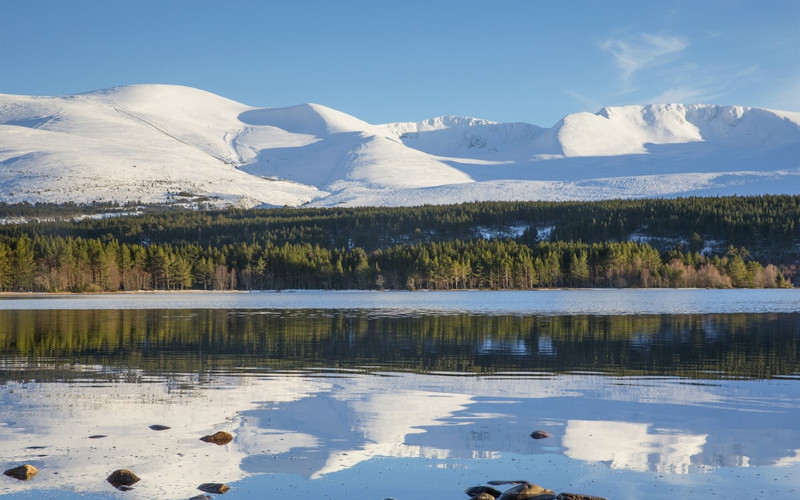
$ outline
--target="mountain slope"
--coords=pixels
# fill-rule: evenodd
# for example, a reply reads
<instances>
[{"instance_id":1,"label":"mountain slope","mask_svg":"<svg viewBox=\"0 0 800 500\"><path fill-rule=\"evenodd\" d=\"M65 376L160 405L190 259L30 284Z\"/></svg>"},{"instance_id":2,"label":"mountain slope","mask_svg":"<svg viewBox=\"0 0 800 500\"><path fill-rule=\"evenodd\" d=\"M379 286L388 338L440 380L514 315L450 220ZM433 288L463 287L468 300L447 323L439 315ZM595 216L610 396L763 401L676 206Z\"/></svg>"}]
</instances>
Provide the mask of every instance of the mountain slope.
<instances>
[{"instance_id":1,"label":"mountain slope","mask_svg":"<svg viewBox=\"0 0 800 500\"><path fill-rule=\"evenodd\" d=\"M215 205L405 205L451 203L476 200L591 199L655 196L800 193L800 113L728 106L674 104L604 108L595 114L576 112L548 129L525 123L499 123L472 118L443 117L417 122L374 125L316 103L282 108L257 109L193 88L165 85L136 85L65 97L0 96L0 201L140 201L156 203L205 200Z\"/></svg>"}]
</instances>

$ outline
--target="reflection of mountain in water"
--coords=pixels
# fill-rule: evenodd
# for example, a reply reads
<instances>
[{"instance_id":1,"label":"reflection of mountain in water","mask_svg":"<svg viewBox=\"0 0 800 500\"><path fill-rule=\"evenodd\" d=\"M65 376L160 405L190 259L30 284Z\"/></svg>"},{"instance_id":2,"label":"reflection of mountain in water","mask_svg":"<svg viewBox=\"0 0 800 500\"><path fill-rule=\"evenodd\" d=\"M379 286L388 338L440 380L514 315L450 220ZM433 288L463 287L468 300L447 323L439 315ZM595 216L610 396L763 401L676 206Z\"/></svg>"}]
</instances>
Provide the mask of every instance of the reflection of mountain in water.
<instances>
[{"instance_id":1,"label":"reflection of mountain in water","mask_svg":"<svg viewBox=\"0 0 800 500\"><path fill-rule=\"evenodd\" d=\"M7 461L29 460L32 446L45 446L45 455L33 462L59 475L43 474L36 487L91 491L114 464L125 464L147 479L131 497L182 498L201 482L212 479L231 483L254 473L289 473L313 479L337 473L380 457L444 459L497 458L507 454L522 456L554 454L585 462L607 462L610 467L637 471L656 470L672 474L714 466L765 466L792 462L800 442L795 420L799 407L796 386L750 381L720 381L713 384L686 383L676 378L621 378L590 375L512 376L457 376L451 375L335 373L314 370L301 373L272 373L261 376L213 376L200 386L177 389L165 379L146 378L143 383L8 383L0 387L1 417L0 434ZM197 437L221 428L233 432L234 442L221 448L200 442ZM539 426L550 430L552 439L532 441L527 434ZM154 422L170 425L172 430L157 434L146 428ZM769 430L753 440L753 428ZM90 441L91 434L107 434L108 438Z\"/></svg>"},{"instance_id":2,"label":"reflection of mountain in water","mask_svg":"<svg viewBox=\"0 0 800 500\"><path fill-rule=\"evenodd\" d=\"M661 429L653 430L649 424L628 422L604 421L568 420L563 441L565 453L570 458L592 462L607 462L612 469L627 469L639 471L646 471L651 468L674 473L687 473L694 457L702 454L707 435L697 435Z\"/></svg>"},{"instance_id":3,"label":"reflection of mountain in water","mask_svg":"<svg viewBox=\"0 0 800 500\"><path fill-rule=\"evenodd\" d=\"M391 317L367 311L254 311L218 310L88 310L0 311L0 440L6 462L31 462L44 471L31 483L0 483L0 495L35 488L107 493L102 479L117 467L129 467L145 479L126 498L189 498L198 484L209 481L234 482L255 474L288 474L314 481L357 469L381 457L450 461L555 455L583 463L605 463L613 469L681 474L718 467L797 466L800 447L796 418L800 411L796 373L800 373L800 314L663 315L643 316L482 316L466 314ZM218 430L232 431L235 441L222 447L201 443L198 437ZM527 436L537 427L551 431L554 437L536 442ZM146 428L152 424L170 425L171 430L157 434ZM87 439L98 433L108 438Z\"/></svg>"}]
</instances>

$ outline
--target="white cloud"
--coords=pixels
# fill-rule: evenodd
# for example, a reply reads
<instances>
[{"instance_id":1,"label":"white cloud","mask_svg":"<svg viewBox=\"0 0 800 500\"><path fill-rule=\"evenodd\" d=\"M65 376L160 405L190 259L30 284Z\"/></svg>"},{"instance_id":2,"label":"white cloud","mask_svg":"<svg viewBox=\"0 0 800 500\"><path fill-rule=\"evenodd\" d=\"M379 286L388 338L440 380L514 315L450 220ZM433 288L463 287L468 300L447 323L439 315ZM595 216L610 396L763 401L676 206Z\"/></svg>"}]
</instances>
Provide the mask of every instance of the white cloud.
<instances>
[{"instance_id":1,"label":"white cloud","mask_svg":"<svg viewBox=\"0 0 800 500\"><path fill-rule=\"evenodd\" d=\"M681 52L689 46L685 37L650 34L644 33L630 39L609 39L600 43L600 48L609 52L613 55L616 65L621 69L624 82L628 87L634 74L643 68L661 65L670 61L672 56Z\"/></svg>"},{"instance_id":2,"label":"white cloud","mask_svg":"<svg viewBox=\"0 0 800 500\"><path fill-rule=\"evenodd\" d=\"M673 103L690 104L694 103L705 104L715 103L717 99L724 94L720 89L708 87L696 87L682 86L668 89L645 100L646 103L658 104L665 103Z\"/></svg>"},{"instance_id":3,"label":"white cloud","mask_svg":"<svg viewBox=\"0 0 800 500\"><path fill-rule=\"evenodd\" d=\"M754 85L761 80L761 68L757 65L740 68L717 65L706 66L684 65L684 67L671 69L669 79L666 74L661 77L664 83L670 86L656 95L649 97L645 102L652 103L709 103L742 105L747 104L740 102L719 102L719 100L732 93L736 87L745 87Z\"/></svg>"}]
</instances>

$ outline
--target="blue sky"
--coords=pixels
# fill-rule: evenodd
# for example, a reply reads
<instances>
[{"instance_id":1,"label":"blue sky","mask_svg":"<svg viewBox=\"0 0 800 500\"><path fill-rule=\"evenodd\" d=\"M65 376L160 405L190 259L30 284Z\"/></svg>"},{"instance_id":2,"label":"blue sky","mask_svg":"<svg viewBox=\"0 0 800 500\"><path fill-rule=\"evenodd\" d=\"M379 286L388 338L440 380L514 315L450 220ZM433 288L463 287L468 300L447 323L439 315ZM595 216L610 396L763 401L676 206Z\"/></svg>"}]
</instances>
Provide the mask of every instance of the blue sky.
<instances>
[{"instance_id":1,"label":"blue sky","mask_svg":"<svg viewBox=\"0 0 800 500\"><path fill-rule=\"evenodd\" d=\"M570 112L595 111L604 106L669 102L729 104L800 111L800 0L608 1L560 2L528 1L323 1L33 0L0 0L0 94L64 95L135 83L173 83L200 88L255 107L279 107L314 101L373 123L420 120L443 115L458 115L550 126Z\"/></svg>"}]
</instances>

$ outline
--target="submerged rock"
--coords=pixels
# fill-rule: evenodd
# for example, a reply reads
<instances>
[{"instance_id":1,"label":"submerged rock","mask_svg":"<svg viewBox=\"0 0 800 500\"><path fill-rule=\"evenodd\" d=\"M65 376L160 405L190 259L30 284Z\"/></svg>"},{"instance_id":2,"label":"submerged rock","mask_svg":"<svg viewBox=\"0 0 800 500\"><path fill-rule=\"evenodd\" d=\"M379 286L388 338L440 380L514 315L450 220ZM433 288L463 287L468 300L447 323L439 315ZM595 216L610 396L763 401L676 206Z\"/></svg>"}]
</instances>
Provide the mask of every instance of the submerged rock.
<instances>
[{"instance_id":1,"label":"submerged rock","mask_svg":"<svg viewBox=\"0 0 800 500\"><path fill-rule=\"evenodd\" d=\"M497 485L518 484L525 484L529 482L526 480L492 480L487 482L487 484L492 485Z\"/></svg>"},{"instance_id":2,"label":"submerged rock","mask_svg":"<svg viewBox=\"0 0 800 500\"><path fill-rule=\"evenodd\" d=\"M507 490L500 496L498 500L526 500L530 499L543 500L556 500L555 491L546 489L538 485L531 483L525 483L523 484L519 484Z\"/></svg>"},{"instance_id":3,"label":"submerged rock","mask_svg":"<svg viewBox=\"0 0 800 500\"><path fill-rule=\"evenodd\" d=\"M233 437L230 433L223 431L219 431L212 435L208 435L199 439L205 442L213 443L219 445L223 445L227 444L232 441Z\"/></svg>"},{"instance_id":4,"label":"submerged rock","mask_svg":"<svg viewBox=\"0 0 800 500\"><path fill-rule=\"evenodd\" d=\"M161 431L171 429L171 427L163 425L156 424L148 426L150 429L156 431Z\"/></svg>"},{"instance_id":5,"label":"submerged rock","mask_svg":"<svg viewBox=\"0 0 800 500\"><path fill-rule=\"evenodd\" d=\"M120 469L115 471L106 479L110 484L116 488L120 488L122 486L130 486L134 484L140 480L140 479L136 474L131 471L127 469Z\"/></svg>"},{"instance_id":6,"label":"submerged rock","mask_svg":"<svg viewBox=\"0 0 800 500\"><path fill-rule=\"evenodd\" d=\"M489 494L492 498L496 498L500 496L502 492L490 486L476 486L470 487L464 490L466 494L473 498L483 493Z\"/></svg>"},{"instance_id":7,"label":"submerged rock","mask_svg":"<svg viewBox=\"0 0 800 500\"><path fill-rule=\"evenodd\" d=\"M20 466L4 471L4 475L20 480L26 481L36 475L40 471L34 466L29 464L25 464Z\"/></svg>"},{"instance_id":8,"label":"submerged rock","mask_svg":"<svg viewBox=\"0 0 800 500\"><path fill-rule=\"evenodd\" d=\"M471 497L470 500L494 500L497 498L496 497L490 494L485 492L483 492Z\"/></svg>"},{"instance_id":9,"label":"submerged rock","mask_svg":"<svg viewBox=\"0 0 800 500\"><path fill-rule=\"evenodd\" d=\"M534 439L543 439L551 437L551 434L543 430L537 430L533 432L529 435Z\"/></svg>"},{"instance_id":10,"label":"submerged rock","mask_svg":"<svg viewBox=\"0 0 800 500\"><path fill-rule=\"evenodd\" d=\"M204 483L197 487L200 490L208 493L223 494L229 491L230 487L225 484L221 483Z\"/></svg>"}]
</instances>

